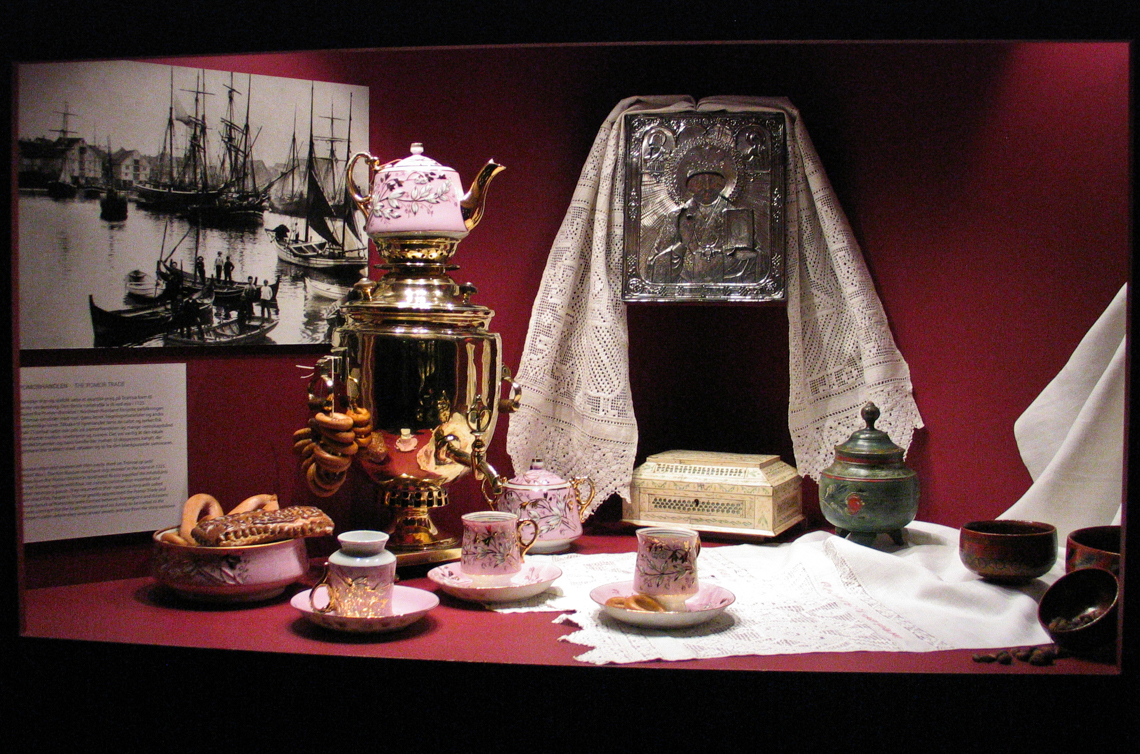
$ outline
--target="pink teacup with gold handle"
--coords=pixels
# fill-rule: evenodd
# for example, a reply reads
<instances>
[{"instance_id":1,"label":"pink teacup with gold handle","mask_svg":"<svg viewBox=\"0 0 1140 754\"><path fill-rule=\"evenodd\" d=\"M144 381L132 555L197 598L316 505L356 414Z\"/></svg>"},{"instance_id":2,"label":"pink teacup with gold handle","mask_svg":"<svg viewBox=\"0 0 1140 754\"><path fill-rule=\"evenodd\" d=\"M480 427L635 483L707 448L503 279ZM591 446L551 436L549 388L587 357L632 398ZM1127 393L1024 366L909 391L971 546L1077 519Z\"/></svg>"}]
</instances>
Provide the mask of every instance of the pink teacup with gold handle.
<instances>
[{"instance_id":1,"label":"pink teacup with gold handle","mask_svg":"<svg viewBox=\"0 0 1140 754\"><path fill-rule=\"evenodd\" d=\"M462 515L463 530L460 569L475 582L490 585L509 582L512 577L521 571L525 554L537 539L539 530L537 523L530 519L521 519L513 512L481 511ZM524 536L524 530L529 530L529 536Z\"/></svg>"}]
</instances>

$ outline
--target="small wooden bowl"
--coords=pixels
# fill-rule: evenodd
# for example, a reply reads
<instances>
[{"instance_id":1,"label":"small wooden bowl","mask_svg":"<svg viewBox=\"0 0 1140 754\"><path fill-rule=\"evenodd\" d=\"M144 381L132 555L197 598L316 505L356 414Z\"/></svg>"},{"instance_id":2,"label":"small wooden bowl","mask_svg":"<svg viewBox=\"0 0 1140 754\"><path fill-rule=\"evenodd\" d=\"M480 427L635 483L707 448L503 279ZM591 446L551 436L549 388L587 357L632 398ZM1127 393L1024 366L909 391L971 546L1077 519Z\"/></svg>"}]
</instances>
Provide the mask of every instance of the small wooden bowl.
<instances>
[{"instance_id":1,"label":"small wooden bowl","mask_svg":"<svg viewBox=\"0 0 1140 754\"><path fill-rule=\"evenodd\" d=\"M1119 575L1121 540L1121 525L1110 525L1084 528L1073 531L1067 537L1065 562L1066 572L1071 572L1083 568L1093 567L1111 571L1114 575Z\"/></svg>"},{"instance_id":2,"label":"small wooden bowl","mask_svg":"<svg viewBox=\"0 0 1140 754\"><path fill-rule=\"evenodd\" d=\"M1038 619L1055 643L1059 646L1075 653L1098 650L1114 642L1117 634L1117 613L1119 598L1119 581L1110 571L1097 568L1083 568L1062 576L1045 592L1039 604Z\"/></svg>"},{"instance_id":3,"label":"small wooden bowl","mask_svg":"<svg viewBox=\"0 0 1140 754\"><path fill-rule=\"evenodd\" d=\"M1040 522L1009 520L988 520L967 523L960 529L959 553L962 563L970 570L988 581L999 583L1024 583L1045 574L1053 567L1057 558L1057 534L1054 525Z\"/></svg>"}]
</instances>

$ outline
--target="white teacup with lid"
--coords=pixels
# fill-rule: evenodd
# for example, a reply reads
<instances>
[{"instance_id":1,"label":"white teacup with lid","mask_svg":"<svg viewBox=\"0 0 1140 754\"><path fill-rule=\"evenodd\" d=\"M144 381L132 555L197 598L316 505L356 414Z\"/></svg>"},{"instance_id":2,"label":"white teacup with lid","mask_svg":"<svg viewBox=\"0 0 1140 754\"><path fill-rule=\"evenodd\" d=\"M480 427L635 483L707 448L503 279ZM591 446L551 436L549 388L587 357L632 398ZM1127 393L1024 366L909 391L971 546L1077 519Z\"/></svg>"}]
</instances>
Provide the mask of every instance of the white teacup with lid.
<instances>
[{"instance_id":1,"label":"white teacup with lid","mask_svg":"<svg viewBox=\"0 0 1140 754\"><path fill-rule=\"evenodd\" d=\"M386 550L389 534L368 530L353 530L337 535L341 548L330 556L321 580L314 586L309 595L310 604L314 611L349 617L375 618L392 614L392 597L396 566L396 555ZM322 587L328 594L327 604L323 604L315 598Z\"/></svg>"}]
</instances>

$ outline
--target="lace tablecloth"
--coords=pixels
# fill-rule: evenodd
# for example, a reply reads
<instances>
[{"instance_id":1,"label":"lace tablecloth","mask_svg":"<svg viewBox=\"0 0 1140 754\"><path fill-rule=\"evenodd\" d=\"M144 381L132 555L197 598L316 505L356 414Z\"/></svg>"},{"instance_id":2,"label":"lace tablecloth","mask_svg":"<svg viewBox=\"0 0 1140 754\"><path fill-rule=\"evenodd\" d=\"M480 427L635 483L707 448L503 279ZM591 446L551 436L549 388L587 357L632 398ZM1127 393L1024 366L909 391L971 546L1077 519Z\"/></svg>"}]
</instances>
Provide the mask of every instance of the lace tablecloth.
<instances>
[{"instance_id":1,"label":"lace tablecloth","mask_svg":"<svg viewBox=\"0 0 1140 754\"><path fill-rule=\"evenodd\" d=\"M498 611L558 611L554 622L572 622L579 630L561 639L590 648L575 659L594 664L700 659L732 656L857 651L915 652L1044 644L1050 640L1036 619L1037 599L1063 572L1063 552L1051 572L1025 586L1007 587L983 582L961 564L958 555L958 529L915 521L906 528L906 545L870 549L821 531L808 534L791 543L772 545L746 544L704 548L699 560L701 583L715 583L732 591L737 600L723 614L698 627L665 630L634 627L610 618L588 595L595 586L632 579L634 553L530 555L557 565L564 573L547 592L527 601L493 606Z\"/></svg>"}]
</instances>

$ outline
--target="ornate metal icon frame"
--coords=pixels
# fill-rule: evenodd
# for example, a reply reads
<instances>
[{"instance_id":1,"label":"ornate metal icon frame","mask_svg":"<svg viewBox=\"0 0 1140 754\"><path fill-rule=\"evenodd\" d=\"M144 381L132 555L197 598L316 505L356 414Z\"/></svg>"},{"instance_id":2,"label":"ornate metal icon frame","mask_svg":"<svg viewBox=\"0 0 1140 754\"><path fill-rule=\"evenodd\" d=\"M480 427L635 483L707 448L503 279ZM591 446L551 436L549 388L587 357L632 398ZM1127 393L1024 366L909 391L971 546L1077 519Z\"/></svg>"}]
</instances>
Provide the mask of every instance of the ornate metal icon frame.
<instances>
[{"instance_id":1,"label":"ornate metal icon frame","mask_svg":"<svg viewBox=\"0 0 1140 754\"><path fill-rule=\"evenodd\" d=\"M680 112L651 114L633 113L625 116L623 300L663 302L700 301L766 302L786 300L785 276L786 120L780 112Z\"/></svg>"}]
</instances>

